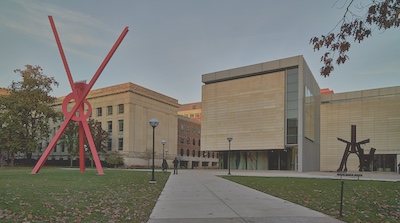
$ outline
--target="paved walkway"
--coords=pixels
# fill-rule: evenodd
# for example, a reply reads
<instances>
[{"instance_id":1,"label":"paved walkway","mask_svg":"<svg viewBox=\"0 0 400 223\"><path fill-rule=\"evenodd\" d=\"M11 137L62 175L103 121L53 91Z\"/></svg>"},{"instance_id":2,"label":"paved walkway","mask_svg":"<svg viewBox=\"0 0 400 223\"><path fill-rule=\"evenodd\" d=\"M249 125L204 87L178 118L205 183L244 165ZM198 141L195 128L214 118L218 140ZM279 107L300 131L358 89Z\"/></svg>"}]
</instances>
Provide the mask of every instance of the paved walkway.
<instances>
[{"instance_id":1,"label":"paved walkway","mask_svg":"<svg viewBox=\"0 0 400 223\"><path fill-rule=\"evenodd\" d=\"M211 223L216 222L221 223L266 222L315 223L319 222L328 223L336 223L341 221L304 207L263 193L218 177L216 175L227 175L226 170L179 170L179 175L175 175L171 174L150 216L148 223L160 223L207 222ZM340 179L336 173L322 172L314 172L302 173L287 171L241 171L235 170L231 171L232 175L271 176L298 177L321 178L327 178ZM360 180L375 180L400 181L400 175L393 173L364 173ZM347 179L358 179L353 177L344 177Z\"/></svg>"}]
</instances>

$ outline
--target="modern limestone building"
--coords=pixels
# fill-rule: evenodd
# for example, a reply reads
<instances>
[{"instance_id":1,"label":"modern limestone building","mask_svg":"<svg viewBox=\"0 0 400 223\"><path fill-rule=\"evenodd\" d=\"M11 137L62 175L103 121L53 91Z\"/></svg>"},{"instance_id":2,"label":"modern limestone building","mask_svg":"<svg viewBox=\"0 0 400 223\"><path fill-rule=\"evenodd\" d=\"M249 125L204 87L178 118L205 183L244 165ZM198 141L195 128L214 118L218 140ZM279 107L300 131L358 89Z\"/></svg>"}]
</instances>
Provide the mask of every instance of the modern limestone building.
<instances>
[{"instance_id":1,"label":"modern limestone building","mask_svg":"<svg viewBox=\"0 0 400 223\"><path fill-rule=\"evenodd\" d=\"M397 166L400 162L400 86L395 87L391 87L350 92L321 95L321 171L336 171L338 168L344 153L346 146L344 142L337 140L338 137L347 141L351 141L351 125L356 125L356 141L358 142L369 138L370 142L361 146L365 154L369 154L372 147L376 150L374 156L370 163L369 169L373 171L388 171L397 172ZM347 167L349 171L359 171L359 161L357 155L353 153L348 157Z\"/></svg>"},{"instance_id":2,"label":"modern limestone building","mask_svg":"<svg viewBox=\"0 0 400 223\"><path fill-rule=\"evenodd\" d=\"M202 129L201 141L203 151L220 151L220 168L226 168L229 162L231 169L264 169L283 170L316 171L320 170L320 89L302 55L294 57L232 69L210 73L202 75ZM228 135L232 137L230 152L227 139Z\"/></svg>"},{"instance_id":3,"label":"modern limestone building","mask_svg":"<svg viewBox=\"0 0 400 223\"><path fill-rule=\"evenodd\" d=\"M165 148L169 148L168 159L169 166L171 167L173 158L177 156L177 135L178 121L177 114L179 106L178 101L172 98L132 83L122 84L90 91L87 98L93 110L91 117L101 123L103 129L109 132L109 136L107 152L117 151L124 156L124 164L129 167L134 166L147 166L152 154L153 138L153 130L149 123L150 119L155 118L159 120L159 125L155 129L155 166L161 166L162 161L163 147L161 141L166 140ZM69 157L67 151L58 144L48 159L65 160ZM61 111L61 104L64 98L59 98L59 102L54 106ZM54 134L59 127L59 125L54 128ZM44 144L42 151L47 147ZM68 106L72 108L73 102Z\"/></svg>"}]
</instances>

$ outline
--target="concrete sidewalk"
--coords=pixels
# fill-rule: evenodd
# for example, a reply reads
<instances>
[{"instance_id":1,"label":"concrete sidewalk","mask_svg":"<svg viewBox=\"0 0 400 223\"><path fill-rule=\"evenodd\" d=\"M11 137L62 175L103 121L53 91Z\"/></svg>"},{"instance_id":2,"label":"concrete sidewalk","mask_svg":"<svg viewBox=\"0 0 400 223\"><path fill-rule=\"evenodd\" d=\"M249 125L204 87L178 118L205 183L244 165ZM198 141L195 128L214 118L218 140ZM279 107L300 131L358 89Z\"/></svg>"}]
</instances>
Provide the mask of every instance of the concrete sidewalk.
<instances>
[{"instance_id":1,"label":"concrete sidewalk","mask_svg":"<svg viewBox=\"0 0 400 223\"><path fill-rule=\"evenodd\" d=\"M171 174L150 216L148 223L159 223L164 222L168 223L199 222L237 223L250 222L283 222L292 223L296 222L313 223L321 222L326 223L336 223L341 221L304 207L263 193L218 177L215 175L226 175L226 171L220 170L179 170L179 175L175 175ZM252 171L243 171L231 173L235 175L265 175L266 172ZM283 174L292 175L298 175L298 173L290 172L286 172Z\"/></svg>"}]
</instances>

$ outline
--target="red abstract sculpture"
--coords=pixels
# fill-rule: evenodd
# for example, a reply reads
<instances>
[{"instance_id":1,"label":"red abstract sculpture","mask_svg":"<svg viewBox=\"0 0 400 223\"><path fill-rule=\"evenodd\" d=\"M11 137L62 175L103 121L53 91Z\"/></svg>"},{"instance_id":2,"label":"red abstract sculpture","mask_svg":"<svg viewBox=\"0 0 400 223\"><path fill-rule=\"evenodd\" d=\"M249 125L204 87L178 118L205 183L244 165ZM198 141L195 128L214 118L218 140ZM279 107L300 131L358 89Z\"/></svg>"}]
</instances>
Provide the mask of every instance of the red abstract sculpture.
<instances>
[{"instance_id":1,"label":"red abstract sculpture","mask_svg":"<svg viewBox=\"0 0 400 223\"><path fill-rule=\"evenodd\" d=\"M92 153L94 162L97 168L98 174L104 174L90 130L86 119L90 116L92 109L90 103L85 99L91 89L96 81L129 30L127 26L123 31L102 63L88 84L84 82L74 82L57 32L52 16L48 16L62 59L68 78L72 91L69 95L67 95L62 104L62 111L66 118L60 127L37 163L31 173L34 174L38 173L40 169L44 164L59 139L65 130L68 124L71 120L79 122L79 142L80 164L80 172L84 172L84 133L89 143L89 147ZM72 109L68 112L67 108L69 103L73 99L75 103ZM88 108L86 115L84 112L84 108L85 104ZM77 112L80 116L75 116Z\"/></svg>"}]
</instances>

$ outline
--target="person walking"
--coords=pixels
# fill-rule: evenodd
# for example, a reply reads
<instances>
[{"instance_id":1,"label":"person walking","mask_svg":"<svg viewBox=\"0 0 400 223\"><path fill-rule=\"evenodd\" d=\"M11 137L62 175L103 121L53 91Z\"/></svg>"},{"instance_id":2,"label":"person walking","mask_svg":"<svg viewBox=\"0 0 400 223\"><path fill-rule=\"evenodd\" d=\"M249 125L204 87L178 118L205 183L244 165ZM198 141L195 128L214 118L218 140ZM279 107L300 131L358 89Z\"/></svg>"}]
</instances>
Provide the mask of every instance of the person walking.
<instances>
[{"instance_id":1,"label":"person walking","mask_svg":"<svg viewBox=\"0 0 400 223\"><path fill-rule=\"evenodd\" d=\"M179 162L177 158L175 156L174 162L173 160L174 168L174 174L178 174L178 168L177 170Z\"/></svg>"},{"instance_id":2,"label":"person walking","mask_svg":"<svg viewBox=\"0 0 400 223\"><path fill-rule=\"evenodd\" d=\"M398 165L398 171L400 175L400 162Z\"/></svg>"},{"instance_id":3,"label":"person walking","mask_svg":"<svg viewBox=\"0 0 400 223\"><path fill-rule=\"evenodd\" d=\"M167 171L168 167L167 161L164 159L163 160L162 167L162 171Z\"/></svg>"}]
</instances>

